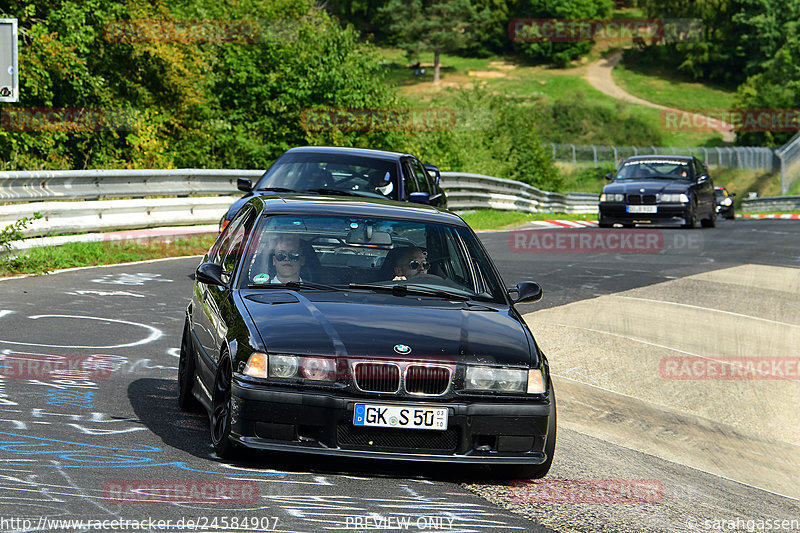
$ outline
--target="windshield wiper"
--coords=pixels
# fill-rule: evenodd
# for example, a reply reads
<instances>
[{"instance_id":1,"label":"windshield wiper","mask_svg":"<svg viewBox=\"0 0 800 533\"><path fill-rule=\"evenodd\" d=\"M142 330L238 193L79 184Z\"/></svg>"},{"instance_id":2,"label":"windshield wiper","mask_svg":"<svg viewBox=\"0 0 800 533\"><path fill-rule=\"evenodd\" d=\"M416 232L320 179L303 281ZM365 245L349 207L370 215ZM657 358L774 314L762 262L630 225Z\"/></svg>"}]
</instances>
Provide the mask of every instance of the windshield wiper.
<instances>
[{"instance_id":1,"label":"windshield wiper","mask_svg":"<svg viewBox=\"0 0 800 533\"><path fill-rule=\"evenodd\" d=\"M364 196L364 195L352 190L346 190L330 188L317 188L313 189L309 189L303 192L310 192L322 194L333 195L360 196Z\"/></svg>"},{"instance_id":2,"label":"windshield wiper","mask_svg":"<svg viewBox=\"0 0 800 533\"><path fill-rule=\"evenodd\" d=\"M261 188L255 189L259 191L280 192L285 192L289 193L300 192L298 191L293 189L281 187L263 187L265 188Z\"/></svg>"},{"instance_id":3,"label":"windshield wiper","mask_svg":"<svg viewBox=\"0 0 800 533\"><path fill-rule=\"evenodd\" d=\"M257 288L279 288L302 289L322 290L335 291L345 290L340 287L305 281L290 281L285 283L252 283L248 284L248 288L252 289Z\"/></svg>"},{"instance_id":4,"label":"windshield wiper","mask_svg":"<svg viewBox=\"0 0 800 533\"><path fill-rule=\"evenodd\" d=\"M408 294L414 294L443 297L444 298L465 301L470 299L468 296L439 289L435 289L427 287L413 286L397 284L393 285L380 285L370 284L350 283L348 288L355 289L369 289L390 292L401 297Z\"/></svg>"}]
</instances>

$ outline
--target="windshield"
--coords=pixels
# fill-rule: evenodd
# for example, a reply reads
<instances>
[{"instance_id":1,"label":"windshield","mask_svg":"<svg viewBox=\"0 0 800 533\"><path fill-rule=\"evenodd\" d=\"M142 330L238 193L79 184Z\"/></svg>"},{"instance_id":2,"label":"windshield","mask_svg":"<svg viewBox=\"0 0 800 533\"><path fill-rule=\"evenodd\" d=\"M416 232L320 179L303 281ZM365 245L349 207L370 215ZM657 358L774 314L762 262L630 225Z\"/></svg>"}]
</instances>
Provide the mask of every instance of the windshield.
<instances>
[{"instance_id":1,"label":"windshield","mask_svg":"<svg viewBox=\"0 0 800 533\"><path fill-rule=\"evenodd\" d=\"M474 299L489 300L505 303L503 287L483 249L469 230L461 227L413 221L345 216L272 215L263 217L256 229L243 262L240 287L261 288L267 289L282 286L316 288L371 290L397 289L398 294L410 294L413 289L428 289L427 294L449 294Z\"/></svg>"},{"instance_id":2,"label":"windshield","mask_svg":"<svg viewBox=\"0 0 800 533\"><path fill-rule=\"evenodd\" d=\"M342 154L308 153L298 152L285 154L273 165L257 185L255 189L287 189L300 192L305 191L322 192L326 189L345 192L349 194L381 198L397 199L397 164L390 160Z\"/></svg>"},{"instance_id":3,"label":"windshield","mask_svg":"<svg viewBox=\"0 0 800 533\"><path fill-rule=\"evenodd\" d=\"M681 160L649 159L647 160L635 160L625 162L617 175L617 180L636 179L667 179L686 180L692 177L690 161Z\"/></svg>"}]
</instances>

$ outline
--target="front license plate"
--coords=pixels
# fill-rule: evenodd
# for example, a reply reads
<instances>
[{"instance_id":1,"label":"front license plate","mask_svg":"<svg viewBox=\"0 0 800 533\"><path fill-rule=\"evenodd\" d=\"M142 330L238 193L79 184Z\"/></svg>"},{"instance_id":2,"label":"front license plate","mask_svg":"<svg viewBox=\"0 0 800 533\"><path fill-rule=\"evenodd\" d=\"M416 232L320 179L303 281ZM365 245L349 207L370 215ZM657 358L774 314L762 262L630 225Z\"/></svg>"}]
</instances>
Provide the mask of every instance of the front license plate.
<instances>
[{"instance_id":1,"label":"front license plate","mask_svg":"<svg viewBox=\"0 0 800 533\"><path fill-rule=\"evenodd\" d=\"M628 205L626 207L628 213L657 213L657 206L653 205Z\"/></svg>"},{"instance_id":2,"label":"front license plate","mask_svg":"<svg viewBox=\"0 0 800 533\"><path fill-rule=\"evenodd\" d=\"M423 429L447 430L448 414L447 408L418 407L404 406L393 406L369 404L355 404L353 424L359 426L387 427L392 428Z\"/></svg>"}]
</instances>

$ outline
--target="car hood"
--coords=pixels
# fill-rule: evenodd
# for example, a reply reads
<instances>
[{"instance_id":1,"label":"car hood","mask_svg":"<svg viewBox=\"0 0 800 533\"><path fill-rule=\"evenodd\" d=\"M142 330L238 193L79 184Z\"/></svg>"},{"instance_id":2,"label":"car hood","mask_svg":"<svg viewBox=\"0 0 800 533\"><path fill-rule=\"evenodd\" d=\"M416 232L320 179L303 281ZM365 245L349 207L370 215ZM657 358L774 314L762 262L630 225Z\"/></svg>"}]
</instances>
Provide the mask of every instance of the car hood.
<instances>
[{"instance_id":1,"label":"car hood","mask_svg":"<svg viewBox=\"0 0 800 533\"><path fill-rule=\"evenodd\" d=\"M669 193L679 193L686 192L692 184L689 180L682 180L666 179L662 180L656 179L649 179L647 180L634 180L616 181L609 184L604 187L603 192L607 194L621 193L626 194L646 194Z\"/></svg>"},{"instance_id":2,"label":"car hood","mask_svg":"<svg viewBox=\"0 0 800 533\"><path fill-rule=\"evenodd\" d=\"M412 358L527 365L534 363L528 331L506 308L494 308L482 305L470 306L463 302L381 294L350 292L333 294L274 290L243 293L242 301L254 323L268 353L283 353L349 356L354 357L402 357L395 352L395 345L411 347L411 353L403 357Z\"/></svg>"}]
</instances>

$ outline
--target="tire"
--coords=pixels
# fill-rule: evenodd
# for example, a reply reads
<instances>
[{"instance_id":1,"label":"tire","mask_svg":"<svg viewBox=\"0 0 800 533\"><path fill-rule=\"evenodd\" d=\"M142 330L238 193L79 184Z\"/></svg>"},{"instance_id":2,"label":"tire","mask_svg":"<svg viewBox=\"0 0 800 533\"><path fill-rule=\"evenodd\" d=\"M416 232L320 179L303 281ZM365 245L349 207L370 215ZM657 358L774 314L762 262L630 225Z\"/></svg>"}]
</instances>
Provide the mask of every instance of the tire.
<instances>
[{"instance_id":1,"label":"tire","mask_svg":"<svg viewBox=\"0 0 800 533\"><path fill-rule=\"evenodd\" d=\"M691 205L688 212L687 221L682 227L689 229L695 229L697 222L697 203L696 198L692 198Z\"/></svg>"},{"instance_id":2,"label":"tire","mask_svg":"<svg viewBox=\"0 0 800 533\"><path fill-rule=\"evenodd\" d=\"M703 219L701 220L701 224L703 228L714 228L716 225L716 211L712 209L709 218Z\"/></svg>"},{"instance_id":3,"label":"tire","mask_svg":"<svg viewBox=\"0 0 800 533\"><path fill-rule=\"evenodd\" d=\"M544 451L546 455L546 459L544 463L533 465L496 466L492 470L494 475L501 479L537 479L545 477L548 473L552 465L556 442L557 430L556 401L554 389L551 381L552 414L549 418L548 426L547 439Z\"/></svg>"},{"instance_id":4,"label":"tire","mask_svg":"<svg viewBox=\"0 0 800 533\"><path fill-rule=\"evenodd\" d=\"M228 459L232 457L235 446L230 438L231 426L231 368L228 356L223 356L220 360L213 388L210 417L210 426L212 445L219 458Z\"/></svg>"},{"instance_id":5,"label":"tire","mask_svg":"<svg viewBox=\"0 0 800 533\"><path fill-rule=\"evenodd\" d=\"M181 344L178 371L178 404L180 409L186 412L200 412L201 406L197 399L192 395L192 389L195 378L196 363L189 325L188 318L184 327Z\"/></svg>"}]
</instances>

